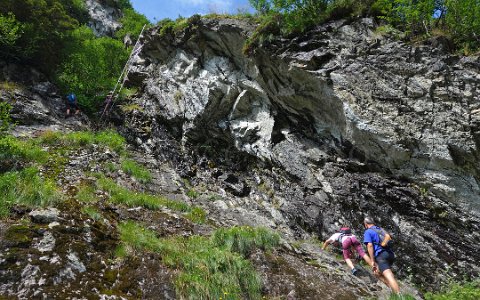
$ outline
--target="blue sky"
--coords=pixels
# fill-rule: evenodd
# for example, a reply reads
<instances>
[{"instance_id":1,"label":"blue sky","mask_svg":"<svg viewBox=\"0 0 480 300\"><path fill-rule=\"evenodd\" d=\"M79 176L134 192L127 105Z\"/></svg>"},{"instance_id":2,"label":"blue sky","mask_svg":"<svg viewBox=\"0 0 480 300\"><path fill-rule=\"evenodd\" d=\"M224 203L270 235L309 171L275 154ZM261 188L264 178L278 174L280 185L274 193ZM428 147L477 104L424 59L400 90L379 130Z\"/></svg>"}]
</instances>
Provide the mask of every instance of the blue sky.
<instances>
[{"instance_id":1,"label":"blue sky","mask_svg":"<svg viewBox=\"0 0 480 300\"><path fill-rule=\"evenodd\" d=\"M184 17L188 17L196 13L199 14L206 14L214 12L219 13L237 13L239 9L243 11L248 10L252 11L253 10L250 6L248 0L130 0L136 11L143 14L152 21L156 20L157 21L166 18L175 19L180 15Z\"/></svg>"}]
</instances>

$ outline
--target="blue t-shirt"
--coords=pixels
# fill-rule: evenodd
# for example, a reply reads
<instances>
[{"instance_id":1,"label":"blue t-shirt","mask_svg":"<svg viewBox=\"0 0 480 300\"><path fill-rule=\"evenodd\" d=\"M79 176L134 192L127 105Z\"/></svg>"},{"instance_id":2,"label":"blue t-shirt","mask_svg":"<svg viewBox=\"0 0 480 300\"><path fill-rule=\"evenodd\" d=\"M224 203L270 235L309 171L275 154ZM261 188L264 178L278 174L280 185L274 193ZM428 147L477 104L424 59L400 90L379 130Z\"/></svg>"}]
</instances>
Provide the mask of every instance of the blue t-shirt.
<instances>
[{"instance_id":1,"label":"blue t-shirt","mask_svg":"<svg viewBox=\"0 0 480 300\"><path fill-rule=\"evenodd\" d=\"M372 243L374 248L374 256L377 257L380 253L381 252L385 250L380 244L381 243L380 238L380 237L377 232L372 229L373 228L378 229L376 230L381 230L381 228L377 226L372 226L372 227L364 231L364 244L367 245L368 243Z\"/></svg>"},{"instance_id":2,"label":"blue t-shirt","mask_svg":"<svg viewBox=\"0 0 480 300\"><path fill-rule=\"evenodd\" d=\"M76 98L75 94L72 93L67 95L67 99L69 103L74 104L76 100Z\"/></svg>"}]
</instances>

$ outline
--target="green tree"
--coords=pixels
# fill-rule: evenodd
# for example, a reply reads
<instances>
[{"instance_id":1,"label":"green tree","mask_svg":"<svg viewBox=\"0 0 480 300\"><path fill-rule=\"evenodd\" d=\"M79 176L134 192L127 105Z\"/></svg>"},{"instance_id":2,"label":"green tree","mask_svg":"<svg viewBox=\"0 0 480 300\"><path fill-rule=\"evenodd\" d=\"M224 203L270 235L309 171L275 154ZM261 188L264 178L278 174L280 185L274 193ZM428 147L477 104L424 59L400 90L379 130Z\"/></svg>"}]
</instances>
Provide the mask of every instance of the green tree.
<instances>
[{"instance_id":1,"label":"green tree","mask_svg":"<svg viewBox=\"0 0 480 300\"><path fill-rule=\"evenodd\" d=\"M413 34L418 34L429 33L431 28L437 0L377 0L373 5L374 9L379 12L383 17L387 21L398 28Z\"/></svg>"},{"instance_id":2,"label":"green tree","mask_svg":"<svg viewBox=\"0 0 480 300\"><path fill-rule=\"evenodd\" d=\"M253 8L254 8L258 11L257 12L263 15L267 14L271 11L272 7L272 5L271 1L267 0L249 0L249 1Z\"/></svg>"},{"instance_id":3,"label":"green tree","mask_svg":"<svg viewBox=\"0 0 480 300\"><path fill-rule=\"evenodd\" d=\"M456 42L468 48L475 48L479 47L480 43L480 1L476 0L445 0L446 13L445 17L446 25L451 32Z\"/></svg>"},{"instance_id":4,"label":"green tree","mask_svg":"<svg viewBox=\"0 0 480 300\"><path fill-rule=\"evenodd\" d=\"M17 40L21 35L22 31L22 25L16 21L15 16L10 13L5 16L0 14L0 45L10 46L10 47L14 45Z\"/></svg>"},{"instance_id":5,"label":"green tree","mask_svg":"<svg viewBox=\"0 0 480 300\"><path fill-rule=\"evenodd\" d=\"M122 28L117 31L115 35L117 38L122 39L128 34L132 35L131 36L132 40L136 40L138 37L142 29L145 24L150 24L147 18L143 15L138 13L132 9L127 9L123 11L124 15L121 19Z\"/></svg>"},{"instance_id":6,"label":"green tree","mask_svg":"<svg viewBox=\"0 0 480 300\"><path fill-rule=\"evenodd\" d=\"M5 15L0 15L0 52L6 57L15 57L14 54L17 50L15 46L17 41L22 35L23 28L22 24L17 21L12 13Z\"/></svg>"},{"instance_id":7,"label":"green tree","mask_svg":"<svg viewBox=\"0 0 480 300\"><path fill-rule=\"evenodd\" d=\"M14 52L9 55L37 65L44 71L48 71L59 62L59 53L62 48L64 38L69 31L77 27L79 23L76 19L69 15L62 2L69 2L65 0L2 0L2 4L0 7L0 14L4 15L12 14L22 29L22 34L15 40L15 44L13 48Z\"/></svg>"},{"instance_id":8,"label":"green tree","mask_svg":"<svg viewBox=\"0 0 480 300\"><path fill-rule=\"evenodd\" d=\"M88 112L92 112L96 110L98 105L103 99L104 95L113 87L128 57L128 52L124 47L123 43L117 40L106 37L96 38L91 29L85 26L82 26L72 32L66 45L63 51L64 58L57 75L57 81L64 91L71 91L76 93L80 104Z\"/></svg>"}]
</instances>

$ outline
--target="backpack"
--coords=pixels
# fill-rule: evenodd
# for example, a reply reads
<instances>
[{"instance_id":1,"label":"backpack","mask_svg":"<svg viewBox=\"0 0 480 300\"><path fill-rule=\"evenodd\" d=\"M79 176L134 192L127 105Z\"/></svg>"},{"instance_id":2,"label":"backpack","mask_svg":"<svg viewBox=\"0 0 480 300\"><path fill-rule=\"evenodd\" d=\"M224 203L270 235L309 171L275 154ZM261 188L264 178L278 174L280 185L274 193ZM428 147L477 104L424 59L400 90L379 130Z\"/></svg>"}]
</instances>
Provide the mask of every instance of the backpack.
<instances>
[{"instance_id":1,"label":"backpack","mask_svg":"<svg viewBox=\"0 0 480 300\"><path fill-rule=\"evenodd\" d=\"M73 104L74 102L75 104L76 98L75 94L72 93L68 95L67 98L68 102Z\"/></svg>"},{"instance_id":2,"label":"backpack","mask_svg":"<svg viewBox=\"0 0 480 300\"><path fill-rule=\"evenodd\" d=\"M393 245L393 241L391 235L381 228L377 229L372 227L371 229L375 231L378 234L380 241L379 245L383 248L387 249L391 249Z\"/></svg>"},{"instance_id":3,"label":"backpack","mask_svg":"<svg viewBox=\"0 0 480 300\"><path fill-rule=\"evenodd\" d=\"M352 235L352 232L350 228L346 227L342 227L339 232L341 233L337 240L337 242L340 244L338 245L342 245L342 239L344 236L348 236Z\"/></svg>"}]
</instances>

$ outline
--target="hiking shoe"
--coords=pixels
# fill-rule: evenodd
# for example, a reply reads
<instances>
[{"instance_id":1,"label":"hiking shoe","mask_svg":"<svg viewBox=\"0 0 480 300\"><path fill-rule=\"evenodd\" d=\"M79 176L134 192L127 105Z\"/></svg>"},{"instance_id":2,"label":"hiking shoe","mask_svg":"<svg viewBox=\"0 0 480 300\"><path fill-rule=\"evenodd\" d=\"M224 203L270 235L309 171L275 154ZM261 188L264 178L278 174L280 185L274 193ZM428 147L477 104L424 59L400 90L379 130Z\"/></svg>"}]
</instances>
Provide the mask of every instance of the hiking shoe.
<instances>
[{"instance_id":1,"label":"hiking shoe","mask_svg":"<svg viewBox=\"0 0 480 300\"><path fill-rule=\"evenodd\" d=\"M358 269L354 268L353 268L351 272L352 272L352 275L356 276L358 272Z\"/></svg>"}]
</instances>

